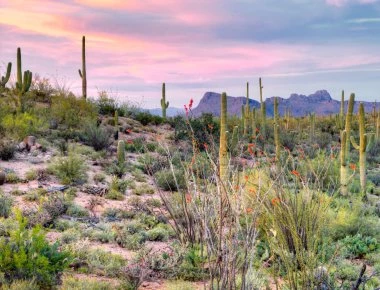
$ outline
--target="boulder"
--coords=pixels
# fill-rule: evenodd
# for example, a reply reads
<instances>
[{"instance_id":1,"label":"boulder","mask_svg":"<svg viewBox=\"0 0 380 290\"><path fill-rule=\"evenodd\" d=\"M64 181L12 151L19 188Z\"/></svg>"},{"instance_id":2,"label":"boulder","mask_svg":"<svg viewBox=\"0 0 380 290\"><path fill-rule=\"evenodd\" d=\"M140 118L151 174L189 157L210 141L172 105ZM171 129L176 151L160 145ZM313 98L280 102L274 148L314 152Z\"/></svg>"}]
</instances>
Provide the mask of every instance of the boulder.
<instances>
[{"instance_id":1,"label":"boulder","mask_svg":"<svg viewBox=\"0 0 380 290\"><path fill-rule=\"evenodd\" d=\"M29 151L32 147L36 145L36 137L34 136L28 136L22 141L25 143L27 151L28 150Z\"/></svg>"}]
</instances>

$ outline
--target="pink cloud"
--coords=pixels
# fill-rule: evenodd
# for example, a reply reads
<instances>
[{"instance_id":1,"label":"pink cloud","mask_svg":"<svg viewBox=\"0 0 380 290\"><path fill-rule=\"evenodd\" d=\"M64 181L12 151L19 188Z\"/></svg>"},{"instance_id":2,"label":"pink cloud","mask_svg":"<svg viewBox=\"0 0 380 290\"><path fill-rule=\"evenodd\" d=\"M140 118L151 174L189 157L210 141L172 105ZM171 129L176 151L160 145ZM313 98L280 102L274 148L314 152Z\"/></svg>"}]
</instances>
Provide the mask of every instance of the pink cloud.
<instances>
[{"instance_id":1,"label":"pink cloud","mask_svg":"<svg viewBox=\"0 0 380 290\"><path fill-rule=\"evenodd\" d=\"M338 7L342 7L348 4L352 4L356 3L363 4L370 4L375 3L380 1L378 0L326 0L326 3L329 5Z\"/></svg>"}]
</instances>

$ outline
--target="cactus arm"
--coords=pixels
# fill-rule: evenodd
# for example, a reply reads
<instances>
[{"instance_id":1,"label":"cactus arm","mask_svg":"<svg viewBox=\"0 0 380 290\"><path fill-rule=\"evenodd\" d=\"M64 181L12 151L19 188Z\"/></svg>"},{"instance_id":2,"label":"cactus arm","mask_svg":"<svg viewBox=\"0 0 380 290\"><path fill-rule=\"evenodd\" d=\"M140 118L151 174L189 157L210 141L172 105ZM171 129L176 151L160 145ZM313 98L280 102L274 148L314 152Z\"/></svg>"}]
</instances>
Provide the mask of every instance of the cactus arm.
<instances>
[{"instance_id":1,"label":"cactus arm","mask_svg":"<svg viewBox=\"0 0 380 290\"><path fill-rule=\"evenodd\" d=\"M5 76L2 76L1 79L0 83L0 87L5 87L6 84L9 80L11 73L12 64L10 61L7 66L7 68Z\"/></svg>"},{"instance_id":2,"label":"cactus arm","mask_svg":"<svg viewBox=\"0 0 380 290\"><path fill-rule=\"evenodd\" d=\"M83 77L82 73L80 69L78 69L79 75L82 79Z\"/></svg>"},{"instance_id":3,"label":"cactus arm","mask_svg":"<svg viewBox=\"0 0 380 290\"><path fill-rule=\"evenodd\" d=\"M347 110L345 128L347 135L346 152L347 158L348 158L350 150L350 142L351 128L352 118L354 106L355 98L355 94L351 94L350 97Z\"/></svg>"},{"instance_id":4,"label":"cactus arm","mask_svg":"<svg viewBox=\"0 0 380 290\"><path fill-rule=\"evenodd\" d=\"M356 141L353 136L350 136L350 140L352 145L356 150L360 150L360 146Z\"/></svg>"}]
</instances>

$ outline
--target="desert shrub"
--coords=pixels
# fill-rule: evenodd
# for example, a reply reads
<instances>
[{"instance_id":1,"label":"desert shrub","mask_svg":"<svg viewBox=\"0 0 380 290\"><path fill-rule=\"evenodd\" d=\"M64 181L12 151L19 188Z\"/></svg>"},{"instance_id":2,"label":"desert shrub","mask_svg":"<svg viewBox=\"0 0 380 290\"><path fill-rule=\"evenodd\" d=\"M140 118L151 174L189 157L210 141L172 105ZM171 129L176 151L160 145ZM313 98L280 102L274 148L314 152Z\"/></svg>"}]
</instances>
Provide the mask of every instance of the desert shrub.
<instances>
[{"instance_id":1,"label":"desert shrub","mask_svg":"<svg viewBox=\"0 0 380 290\"><path fill-rule=\"evenodd\" d=\"M82 98L77 98L71 94L67 95L59 94L61 95L54 96L52 100L52 104L50 112L51 118L55 119L60 124L67 128L71 129L80 128L84 122L94 120L96 117L96 107L91 103Z\"/></svg>"},{"instance_id":2,"label":"desert shrub","mask_svg":"<svg viewBox=\"0 0 380 290\"><path fill-rule=\"evenodd\" d=\"M9 140L4 139L0 140L0 159L4 161L7 161L13 158L16 150L16 146L14 142L10 140Z\"/></svg>"},{"instance_id":3,"label":"desert shrub","mask_svg":"<svg viewBox=\"0 0 380 290\"><path fill-rule=\"evenodd\" d=\"M73 277L66 275L63 279L62 285L60 286L60 290L115 290L115 285L107 281L103 281L98 279L79 277L81 278ZM120 289L117 286L116 289Z\"/></svg>"},{"instance_id":4,"label":"desert shrub","mask_svg":"<svg viewBox=\"0 0 380 290\"><path fill-rule=\"evenodd\" d=\"M12 207L13 205L13 198L0 192L0 217L7 218L10 216Z\"/></svg>"},{"instance_id":5,"label":"desert shrub","mask_svg":"<svg viewBox=\"0 0 380 290\"><path fill-rule=\"evenodd\" d=\"M375 164L379 164L380 162L380 140L376 140L378 141L374 141L374 143L370 148L367 153L367 161L370 163Z\"/></svg>"},{"instance_id":6,"label":"desert shrub","mask_svg":"<svg viewBox=\"0 0 380 290\"><path fill-rule=\"evenodd\" d=\"M135 217L137 212L128 210L115 208L108 208L103 212L102 216L106 218L107 220L111 221L115 221L125 219L131 219Z\"/></svg>"},{"instance_id":7,"label":"desert shrub","mask_svg":"<svg viewBox=\"0 0 380 290\"><path fill-rule=\"evenodd\" d=\"M25 174L25 178L26 180L31 181L37 179L37 175L38 175L37 171L35 169L32 169L28 170Z\"/></svg>"},{"instance_id":8,"label":"desert shrub","mask_svg":"<svg viewBox=\"0 0 380 290\"><path fill-rule=\"evenodd\" d=\"M146 142L144 137L139 137L132 140L126 142L126 150L127 152L131 152L144 153L145 151L145 142Z\"/></svg>"},{"instance_id":9,"label":"desert shrub","mask_svg":"<svg viewBox=\"0 0 380 290\"><path fill-rule=\"evenodd\" d=\"M26 136L31 135L36 135L39 131L45 127L43 119L30 113L24 112L26 113L19 113L15 115L11 114L6 115L1 122L1 125L7 133L7 135L12 137L18 140L23 140Z\"/></svg>"},{"instance_id":10,"label":"desert shrub","mask_svg":"<svg viewBox=\"0 0 380 290\"><path fill-rule=\"evenodd\" d=\"M96 173L95 175L94 173L93 179L95 183L101 183L105 181L106 177L103 173Z\"/></svg>"},{"instance_id":11,"label":"desert shrub","mask_svg":"<svg viewBox=\"0 0 380 290\"><path fill-rule=\"evenodd\" d=\"M159 171L166 168L169 168L170 165L167 157L159 155L157 156L148 153L141 156L139 156L138 161L142 164L142 168L145 174L154 174Z\"/></svg>"},{"instance_id":12,"label":"desert shrub","mask_svg":"<svg viewBox=\"0 0 380 290\"><path fill-rule=\"evenodd\" d=\"M148 231L147 232L147 239L150 241L167 241L169 237L169 233L167 229L166 228L159 225L154 228Z\"/></svg>"},{"instance_id":13,"label":"desert shrub","mask_svg":"<svg viewBox=\"0 0 380 290\"><path fill-rule=\"evenodd\" d=\"M297 133L295 132L282 131L280 134L281 145L286 148L290 150L291 153L297 145Z\"/></svg>"},{"instance_id":14,"label":"desert shrub","mask_svg":"<svg viewBox=\"0 0 380 290\"><path fill-rule=\"evenodd\" d=\"M2 289L5 290L39 290L40 288L36 283L34 280L15 280L17 281L13 281L10 285L2 285Z\"/></svg>"},{"instance_id":15,"label":"desert shrub","mask_svg":"<svg viewBox=\"0 0 380 290\"><path fill-rule=\"evenodd\" d=\"M86 166L82 158L77 155L71 153L66 157L60 157L53 161L52 165L49 168L60 180L63 184L68 184L77 183L81 182L86 181L87 177L86 172Z\"/></svg>"},{"instance_id":16,"label":"desert shrub","mask_svg":"<svg viewBox=\"0 0 380 290\"><path fill-rule=\"evenodd\" d=\"M174 172L172 172L168 170L162 170L158 172L154 175L154 176L159 187L166 191L175 191L186 188L186 184L184 175L183 171L179 170L174 170Z\"/></svg>"},{"instance_id":17,"label":"desert shrub","mask_svg":"<svg viewBox=\"0 0 380 290\"><path fill-rule=\"evenodd\" d=\"M348 236L342 240L342 242L346 249L346 255L347 257L356 258L361 258L367 254L368 254L377 250L380 246L376 238L370 237L368 236L364 237L360 234L358 234L354 236Z\"/></svg>"},{"instance_id":18,"label":"desert shrub","mask_svg":"<svg viewBox=\"0 0 380 290\"><path fill-rule=\"evenodd\" d=\"M160 200L155 198L151 198L146 200L146 205L154 208L158 208L162 205Z\"/></svg>"},{"instance_id":19,"label":"desert shrub","mask_svg":"<svg viewBox=\"0 0 380 290\"><path fill-rule=\"evenodd\" d=\"M81 238L81 234L78 230L74 228L70 228L63 232L60 238L61 244L67 244L72 243L77 241Z\"/></svg>"},{"instance_id":20,"label":"desert shrub","mask_svg":"<svg viewBox=\"0 0 380 290\"><path fill-rule=\"evenodd\" d=\"M110 135L108 131L104 128L99 126L99 127L94 124L87 124L83 131L83 139L86 144L93 147L96 151L101 151L99 150L107 149L110 144Z\"/></svg>"},{"instance_id":21,"label":"desert shrub","mask_svg":"<svg viewBox=\"0 0 380 290\"><path fill-rule=\"evenodd\" d=\"M67 215L74 217L80 218L83 217L87 217L89 216L89 212L83 207L77 204L70 204L67 209Z\"/></svg>"},{"instance_id":22,"label":"desert shrub","mask_svg":"<svg viewBox=\"0 0 380 290\"><path fill-rule=\"evenodd\" d=\"M10 172L6 174L6 182L12 184L20 182L21 180L15 172Z\"/></svg>"},{"instance_id":23,"label":"desert shrub","mask_svg":"<svg viewBox=\"0 0 380 290\"><path fill-rule=\"evenodd\" d=\"M133 194L138 195L150 194L154 194L154 189L147 184L140 184L134 189L133 190Z\"/></svg>"},{"instance_id":24,"label":"desert shrub","mask_svg":"<svg viewBox=\"0 0 380 290\"><path fill-rule=\"evenodd\" d=\"M130 250L136 250L140 248L144 244L147 239L147 234L145 231L145 227L143 223L137 220L126 222L121 224L115 228L115 241L121 246Z\"/></svg>"},{"instance_id":25,"label":"desert shrub","mask_svg":"<svg viewBox=\"0 0 380 290\"><path fill-rule=\"evenodd\" d=\"M21 216L20 212L16 212L16 217L18 224L18 228L9 232L9 238L0 237L0 271L4 276L5 280L9 282L16 280L32 279L43 288L48 288L56 284L60 274L68 265L70 261L70 257L68 253L64 251L58 251L58 244L50 245L46 240L44 234L39 226L29 229L26 228L27 220Z\"/></svg>"},{"instance_id":26,"label":"desert shrub","mask_svg":"<svg viewBox=\"0 0 380 290\"><path fill-rule=\"evenodd\" d=\"M163 123L164 121L165 120L161 117L156 115L152 115L151 113L142 111L142 112L137 113L136 117L135 115L135 120L139 121L141 124L145 126L149 124L158 125Z\"/></svg>"},{"instance_id":27,"label":"desert shrub","mask_svg":"<svg viewBox=\"0 0 380 290\"><path fill-rule=\"evenodd\" d=\"M115 99L108 97L108 96L107 92L103 91L101 91L100 93L99 91L99 96L97 100L94 102L97 107L99 114L104 115L113 115L116 110L117 110L119 106Z\"/></svg>"}]
</instances>

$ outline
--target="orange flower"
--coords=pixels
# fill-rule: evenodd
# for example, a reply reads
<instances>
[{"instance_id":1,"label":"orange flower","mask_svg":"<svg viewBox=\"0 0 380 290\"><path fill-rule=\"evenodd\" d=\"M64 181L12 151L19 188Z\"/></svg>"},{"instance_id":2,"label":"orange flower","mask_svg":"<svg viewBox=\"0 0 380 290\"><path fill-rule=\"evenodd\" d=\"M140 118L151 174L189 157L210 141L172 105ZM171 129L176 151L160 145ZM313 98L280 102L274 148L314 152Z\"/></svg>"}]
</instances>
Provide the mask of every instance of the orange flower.
<instances>
[{"instance_id":1,"label":"orange flower","mask_svg":"<svg viewBox=\"0 0 380 290\"><path fill-rule=\"evenodd\" d=\"M244 178L245 178L245 181L248 181L249 177L247 174Z\"/></svg>"},{"instance_id":2,"label":"orange flower","mask_svg":"<svg viewBox=\"0 0 380 290\"><path fill-rule=\"evenodd\" d=\"M356 169L356 165L352 163L351 162L350 167L351 169L355 171Z\"/></svg>"},{"instance_id":3,"label":"orange flower","mask_svg":"<svg viewBox=\"0 0 380 290\"><path fill-rule=\"evenodd\" d=\"M280 200L279 198L273 198L271 201L272 205L275 206L278 204L279 204Z\"/></svg>"},{"instance_id":4,"label":"orange flower","mask_svg":"<svg viewBox=\"0 0 380 290\"><path fill-rule=\"evenodd\" d=\"M186 202L189 203L192 201L192 198L190 193L187 193L185 196Z\"/></svg>"},{"instance_id":5,"label":"orange flower","mask_svg":"<svg viewBox=\"0 0 380 290\"><path fill-rule=\"evenodd\" d=\"M292 170L291 173L296 176L300 177L300 173L298 171L294 170Z\"/></svg>"},{"instance_id":6,"label":"orange flower","mask_svg":"<svg viewBox=\"0 0 380 290\"><path fill-rule=\"evenodd\" d=\"M252 208L247 208L246 211L247 214L251 213L253 210Z\"/></svg>"},{"instance_id":7,"label":"orange flower","mask_svg":"<svg viewBox=\"0 0 380 290\"><path fill-rule=\"evenodd\" d=\"M240 187L238 185L234 187L234 190L237 190L235 191L239 190Z\"/></svg>"}]
</instances>

